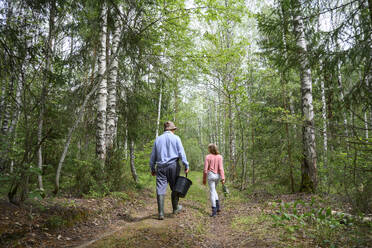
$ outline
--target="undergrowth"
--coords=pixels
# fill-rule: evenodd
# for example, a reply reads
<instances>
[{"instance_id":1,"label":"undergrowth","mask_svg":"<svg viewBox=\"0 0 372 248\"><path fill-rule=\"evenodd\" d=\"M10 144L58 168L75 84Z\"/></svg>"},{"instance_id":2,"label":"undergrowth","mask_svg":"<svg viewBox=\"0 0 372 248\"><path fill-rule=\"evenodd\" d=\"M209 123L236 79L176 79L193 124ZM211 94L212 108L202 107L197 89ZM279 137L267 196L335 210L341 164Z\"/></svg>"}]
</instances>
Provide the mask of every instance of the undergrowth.
<instances>
[{"instance_id":1,"label":"undergrowth","mask_svg":"<svg viewBox=\"0 0 372 248\"><path fill-rule=\"evenodd\" d=\"M297 200L293 202L285 202L273 203L272 206L276 211L271 216L274 222L274 226L282 228L285 232L282 238L285 240L295 240L305 238L310 238L318 245L322 247L367 247L369 241L367 228L372 226L372 222L366 223L362 222L360 217L348 215L344 213L332 211L331 207L322 207L319 201L314 196L309 203L301 200Z\"/></svg>"}]
</instances>

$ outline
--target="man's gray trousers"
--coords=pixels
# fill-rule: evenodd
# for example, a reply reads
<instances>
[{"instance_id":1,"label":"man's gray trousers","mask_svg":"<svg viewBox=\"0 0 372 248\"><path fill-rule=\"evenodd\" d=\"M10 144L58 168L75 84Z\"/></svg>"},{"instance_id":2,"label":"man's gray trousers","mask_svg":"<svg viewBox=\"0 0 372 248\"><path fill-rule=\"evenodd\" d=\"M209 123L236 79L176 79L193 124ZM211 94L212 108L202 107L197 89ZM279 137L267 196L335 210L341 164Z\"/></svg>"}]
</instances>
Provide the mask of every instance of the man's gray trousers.
<instances>
[{"instance_id":1,"label":"man's gray trousers","mask_svg":"<svg viewBox=\"0 0 372 248\"><path fill-rule=\"evenodd\" d=\"M157 195L162 195L166 194L167 184L169 183L171 189L173 192L176 181L177 176L179 176L180 172L180 167L177 161L173 163L162 166L157 167L156 180L156 187Z\"/></svg>"}]
</instances>

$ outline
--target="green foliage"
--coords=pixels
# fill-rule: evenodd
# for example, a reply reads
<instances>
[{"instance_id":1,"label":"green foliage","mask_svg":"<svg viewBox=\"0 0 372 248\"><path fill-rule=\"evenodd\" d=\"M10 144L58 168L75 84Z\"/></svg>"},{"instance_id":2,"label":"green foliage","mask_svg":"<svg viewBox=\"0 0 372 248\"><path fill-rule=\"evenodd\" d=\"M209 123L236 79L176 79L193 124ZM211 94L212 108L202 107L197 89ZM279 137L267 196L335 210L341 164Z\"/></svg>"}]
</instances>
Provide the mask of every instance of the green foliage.
<instances>
[{"instance_id":1,"label":"green foliage","mask_svg":"<svg viewBox=\"0 0 372 248\"><path fill-rule=\"evenodd\" d=\"M276 213L271 215L275 227L283 228L286 232L286 236L283 238L296 239L297 236L305 235L312 238L321 246L348 247L356 241L352 239L345 237L345 233L352 233L356 234L358 242L367 242L363 229L365 224L360 222L358 218L339 212L333 212L331 207L322 207L321 201L313 196L310 202L306 202L302 200L297 200L293 202L285 202L273 203L272 207L276 209Z\"/></svg>"}]
</instances>

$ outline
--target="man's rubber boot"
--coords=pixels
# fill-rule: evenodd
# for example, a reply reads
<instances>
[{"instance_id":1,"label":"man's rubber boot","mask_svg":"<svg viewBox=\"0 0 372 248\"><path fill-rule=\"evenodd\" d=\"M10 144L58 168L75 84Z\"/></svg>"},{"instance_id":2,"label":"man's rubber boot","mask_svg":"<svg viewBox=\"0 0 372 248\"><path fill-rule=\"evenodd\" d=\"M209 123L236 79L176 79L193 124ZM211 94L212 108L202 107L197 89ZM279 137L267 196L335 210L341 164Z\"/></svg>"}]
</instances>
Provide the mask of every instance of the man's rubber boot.
<instances>
[{"instance_id":1,"label":"man's rubber boot","mask_svg":"<svg viewBox=\"0 0 372 248\"><path fill-rule=\"evenodd\" d=\"M219 200L216 200L216 208L217 214L221 212L220 205L219 204Z\"/></svg>"},{"instance_id":2,"label":"man's rubber boot","mask_svg":"<svg viewBox=\"0 0 372 248\"><path fill-rule=\"evenodd\" d=\"M211 217L215 217L217 214L217 208L216 207L212 207L212 212L210 216Z\"/></svg>"},{"instance_id":3,"label":"man's rubber boot","mask_svg":"<svg viewBox=\"0 0 372 248\"><path fill-rule=\"evenodd\" d=\"M177 193L176 192L172 192L171 197L172 204L173 210L173 214L177 214L182 210L182 206L180 205L178 205L179 199L179 197Z\"/></svg>"},{"instance_id":4,"label":"man's rubber boot","mask_svg":"<svg viewBox=\"0 0 372 248\"><path fill-rule=\"evenodd\" d=\"M159 220L163 220L164 218L164 201L165 195L157 195L158 211L158 218Z\"/></svg>"}]
</instances>

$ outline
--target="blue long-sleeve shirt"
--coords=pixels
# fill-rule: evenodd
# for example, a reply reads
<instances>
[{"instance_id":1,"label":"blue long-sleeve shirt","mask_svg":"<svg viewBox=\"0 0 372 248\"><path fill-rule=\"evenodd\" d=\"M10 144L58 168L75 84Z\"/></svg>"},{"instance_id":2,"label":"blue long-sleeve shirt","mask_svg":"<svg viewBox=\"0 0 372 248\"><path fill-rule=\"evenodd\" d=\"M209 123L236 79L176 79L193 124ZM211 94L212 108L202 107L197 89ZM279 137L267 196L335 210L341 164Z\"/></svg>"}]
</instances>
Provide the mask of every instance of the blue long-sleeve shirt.
<instances>
[{"instance_id":1,"label":"blue long-sleeve shirt","mask_svg":"<svg viewBox=\"0 0 372 248\"><path fill-rule=\"evenodd\" d=\"M176 162L179 159L181 159L185 167L185 169L189 169L189 164L187 160L186 156L181 140L178 136L174 134L170 131L165 131L163 134L157 137L154 143L150 159L150 165L151 171L155 171L155 166L156 164L160 167Z\"/></svg>"}]
</instances>

